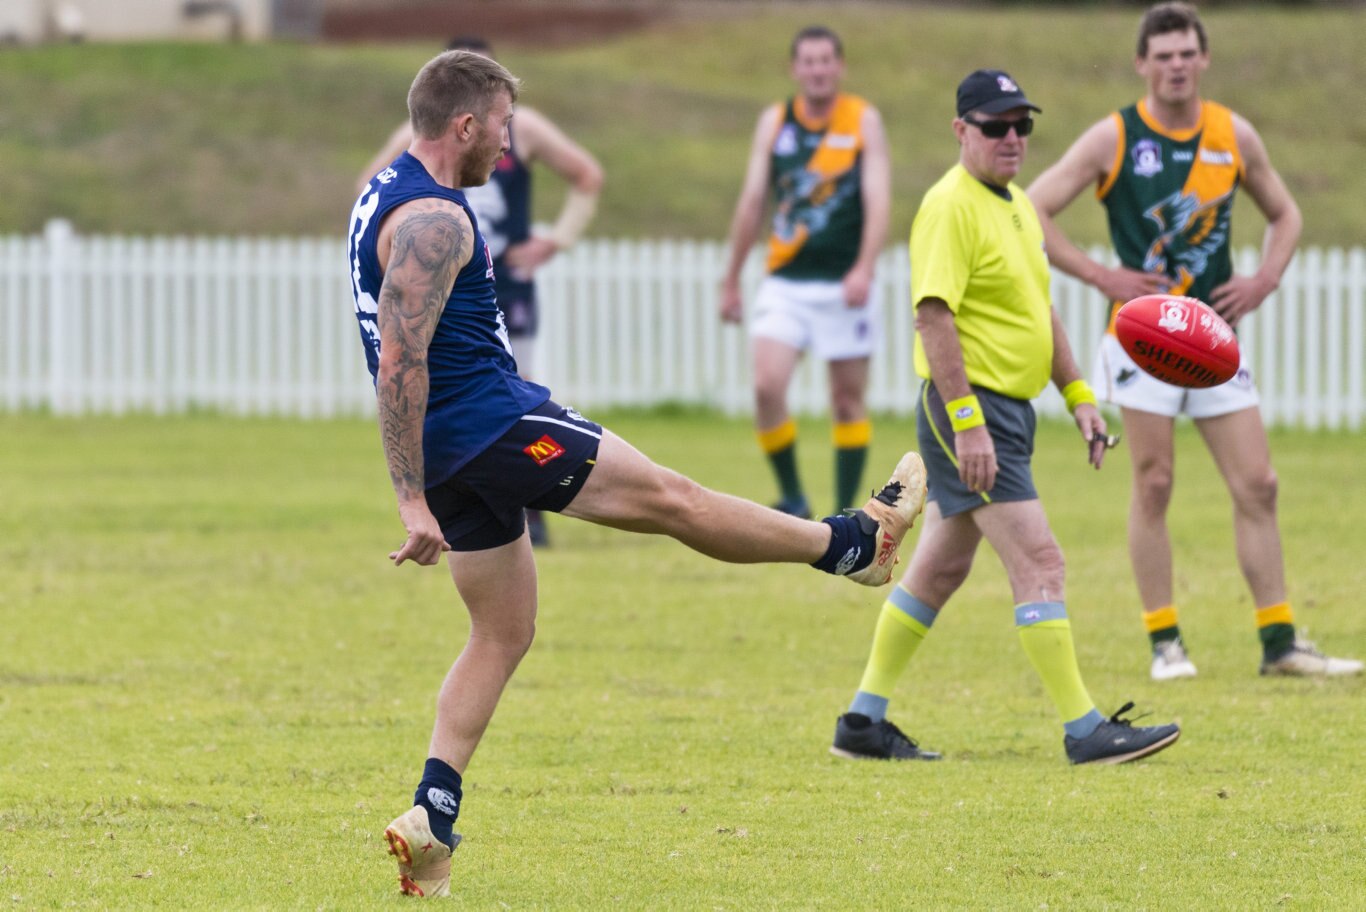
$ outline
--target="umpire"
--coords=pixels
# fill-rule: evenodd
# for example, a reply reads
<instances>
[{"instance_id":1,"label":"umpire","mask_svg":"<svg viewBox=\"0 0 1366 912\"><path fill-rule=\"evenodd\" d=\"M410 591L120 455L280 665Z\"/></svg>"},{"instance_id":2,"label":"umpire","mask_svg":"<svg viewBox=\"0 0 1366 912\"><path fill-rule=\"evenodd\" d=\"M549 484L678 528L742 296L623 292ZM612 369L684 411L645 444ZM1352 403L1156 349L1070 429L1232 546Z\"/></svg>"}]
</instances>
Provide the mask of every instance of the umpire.
<instances>
[{"instance_id":1,"label":"umpire","mask_svg":"<svg viewBox=\"0 0 1366 912\"><path fill-rule=\"evenodd\" d=\"M915 368L924 380L917 415L920 450L928 467L929 500L919 541L906 573L883 606L867 668L849 712L838 720L833 752L848 757L935 759L885 718L888 701L896 681L947 601L966 579L978 546L985 537L1007 569L1020 641L1065 724L1064 750L1072 763L1117 763L1149 755L1173 743L1180 733L1176 725L1134 728L1116 714L1108 720L1100 714L1084 686L1077 666L1064 599L1064 561L1034 486L1031 467L1036 418L1031 402L1051 381L1060 389L1087 446L1089 462L1099 468L1109 440L1093 394L1082 378L1049 295L1049 269L1040 222L1026 194L1011 181L1020 172L1038 109L1006 72L978 69L959 84L954 132L960 147L960 161L927 192L913 225L910 244L912 300L916 310Z\"/></svg>"}]
</instances>

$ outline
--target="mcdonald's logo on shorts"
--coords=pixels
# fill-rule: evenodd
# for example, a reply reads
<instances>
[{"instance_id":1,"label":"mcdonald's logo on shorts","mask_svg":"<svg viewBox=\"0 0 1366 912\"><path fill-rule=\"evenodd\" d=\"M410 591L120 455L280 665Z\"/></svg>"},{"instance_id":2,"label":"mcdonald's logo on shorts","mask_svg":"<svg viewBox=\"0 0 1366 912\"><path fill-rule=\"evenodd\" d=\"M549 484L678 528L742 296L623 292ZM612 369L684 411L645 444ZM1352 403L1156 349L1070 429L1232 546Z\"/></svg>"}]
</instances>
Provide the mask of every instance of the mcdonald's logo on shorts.
<instances>
[{"instance_id":1,"label":"mcdonald's logo on shorts","mask_svg":"<svg viewBox=\"0 0 1366 912\"><path fill-rule=\"evenodd\" d=\"M543 466L565 453L565 449L548 435L544 435L538 440L524 448L524 452L532 458L539 466Z\"/></svg>"}]
</instances>

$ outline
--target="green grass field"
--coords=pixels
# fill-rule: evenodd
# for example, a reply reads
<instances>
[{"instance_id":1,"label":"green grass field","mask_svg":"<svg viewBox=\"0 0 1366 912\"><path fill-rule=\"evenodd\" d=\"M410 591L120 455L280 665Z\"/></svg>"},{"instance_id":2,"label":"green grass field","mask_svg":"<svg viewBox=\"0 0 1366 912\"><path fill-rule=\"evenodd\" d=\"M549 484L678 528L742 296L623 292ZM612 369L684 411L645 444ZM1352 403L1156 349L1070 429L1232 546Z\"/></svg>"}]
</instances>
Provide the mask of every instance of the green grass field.
<instances>
[{"instance_id":1,"label":"green grass field","mask_svg":"<svg viewBox=\"0 0 1366 912\"><path fill-rule=\"evenodd\" d=\"M786 68L786 44L798 27L822 18L846 38L850 88L876 101L887 122L895 169L891 243L903 243L922 194L958 156L949 128L954 88L965 73L979 66L1004 66L1044 108L1023 176L1031 179L1088 125L1143 94L1131 64L1138 9L1097 4L1084 9L1013 4L1005 8L854 2L814 6L786 3L701 4L685 17L641 32L574 48L499 47L500 58L526 81L523 102L546 111L603 160L609 178L592 234L608 237L724 238L741 181L748 145L761 106L791 91ZM357 173L406 114L404 103L411 78L447 36L412 45L97 45L0 51L0 197L0 232L38 230L47 218L65 215L83 232L340 234ZM1305 242L1349 246L1366 237L1366 207L1343 203L1366 198L1366 174L1358 165L1365 134L1350 102L1366 79L1366 55L1360 54L1366 7L1291 9L1255 5L1207 9L1214 58L1204 88L1254 121L1306 214ZM1101 208L1085 198L1065 214L1064 225L1085 241L1104 239ZM1263 224L1252 212L1235 220L1236 244L1259 244ZM555 180L545 180L537 199L541 218L552 218L559 201Z\"/></svg>"},{"instance_id":2,"label":"green grass field","mask_svg":"<svg viewBox=\"0 0 1366 912\"><path fill-rule=\"evenodd\" d=\"M988 551L904 679L892 715L947 759L935 765L854 764L826 754L834 722L858 682L879 596L804 568L714 565L670 542L555 520L555 548L542 553L539 634L469 771L454 893L468 908L1362 909L1366 843L1363 681L1261 680L1250 606L1233 561L1227 501L1194 433L1182 432L1174 529L1184 627L1202 676L1168 685L1152 684L1122 541L1128 467L1123 449L1103 473L1087 471L1070 429L1044 426L1036 469L1053 524L1069 559L1070 607L1085 677L1105 711L1128 699L1186 727L1181 743L1145 764L1073 770L1062 759L1059 724L1016 641L1003 573ZM0 908L373 908L402 903L379 832L408 802L424 755L436 685L463 641L467 623L444 570L388 566L400 532L373 424L194 419L72 420L0 415ZM1274 435L1288 560L1300 622L1338 654L1366 655L1360 436ZM605 416L647 452L715 487L765 500L770 485L745 423L706 415ZM807 474L828 493L825 425L803 424ZM907 422L879 423L873 463L881 476L911 434Z\"/></svg>"}]
</instances>

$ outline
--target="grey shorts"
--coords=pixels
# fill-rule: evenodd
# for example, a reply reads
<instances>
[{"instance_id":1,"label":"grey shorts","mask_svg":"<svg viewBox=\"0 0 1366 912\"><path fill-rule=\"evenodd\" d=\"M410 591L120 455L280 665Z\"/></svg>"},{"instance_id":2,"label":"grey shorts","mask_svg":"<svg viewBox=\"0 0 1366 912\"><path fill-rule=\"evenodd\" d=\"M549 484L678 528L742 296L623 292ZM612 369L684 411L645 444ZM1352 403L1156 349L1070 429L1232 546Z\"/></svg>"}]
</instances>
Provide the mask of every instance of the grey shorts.
<instances>
[{"instance_id":1,"label":"grey shorts","mask_svg":"<svg viewBox=\"0 0 1366 912\"><path fill-rule=\"evenodd\" d=\"M926 464L928 479L928 499L937 503L942 516L951 517L990 503L1035 500L1038 496L1032 477L1031 464L1036 426L1036 415L1030 401L1016 399L976 386L971 389L978 398L988 430L993 440L998 470L994 486L988 492L974 493L960 479L954 445L954 434L942 398L932 383L927 380L922 387L917 412L917 433L921 456Z\"/></svg>"}]
</instances>

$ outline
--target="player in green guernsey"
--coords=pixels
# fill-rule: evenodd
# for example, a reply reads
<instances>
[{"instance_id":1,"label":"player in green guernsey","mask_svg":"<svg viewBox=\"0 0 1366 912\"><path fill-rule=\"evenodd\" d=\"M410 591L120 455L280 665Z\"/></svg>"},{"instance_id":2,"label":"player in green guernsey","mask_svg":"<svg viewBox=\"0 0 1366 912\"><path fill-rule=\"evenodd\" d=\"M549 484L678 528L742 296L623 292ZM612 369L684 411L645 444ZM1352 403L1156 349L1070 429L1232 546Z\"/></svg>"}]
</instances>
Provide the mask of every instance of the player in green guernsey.
<instances>
[{"instance_id":1,"label":"player in green guernsey","mask_svg":"<svg viewBox=\"0 0 1366 912\"><path fill-rule=\"evenodd\" d=\"M886 240L890 208L890 162L884 130L877 109L863 99L840 91L845 66L840 38L826 27L814 26L801 30L791 44L791 74L800 91L792 99L766 107L758 120L742 189L730 230L728 262L721 289L720 313L723 321L739 323L743 315L740 276L760 233L769 195L773 211L767 247L767 275L757 291L750 323L757 437L779 484L778 510L804 516L812 512L796 466L796 426L787 407L787 391L798 362L805 351L827 362L834 425L836 509L848 507L857 495L872 431L865 404L870 355L880 339L880 313L873 268Z\"/></svg>"},{"instance_id":2,"label":"player in green guernsey","mask_svg":"<svg viewBox=\"0 0 1366 912\"><path fill-rule=\"evenodd\" d=\"M1117 305L1149 292L1191 295L1209 303L1234 326L1274 292L1299 240L1301 215L1252 124L1223 106L1200 98L1199 81L1210 61L1206 31L1193 7L1183 2L1152 6L1140 24L1135 68L1148 84L1145 98L1091 126L1029 189L1045 229L1052 265L1095 286ZM1093 379L1102 398L1120 408L1132 453L1133 483L1129 521L1129 549L1153 653L1150 675L1159 681L1197 674L1181 637L1172 584L1172 549L1166 518L1174 481L1174 420L1183 412L1195 422L1232 495L1238 559L1255 604L1264 675L1336 675L1361 673L1362 662L1328 657L1297 637L1286 588L1276 508L1277 484L1246 351L1239 372L1228 383L1209 389L1185 389L1162 383L1139 369L1121 348L1111 329L1102 343ZM1096 262L1068 240L1051 220L1090 184L1107 211L1111 237L1122 266L1113 269ZM1234 275L1230 253L1230 214L1235 190L1244 189L1267 221L1261 266L1252 276Z\"/></svg>"}]
</instances>

